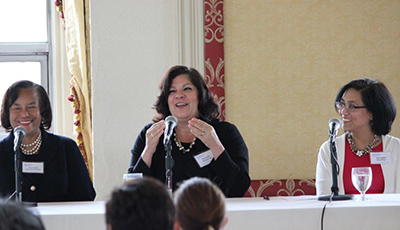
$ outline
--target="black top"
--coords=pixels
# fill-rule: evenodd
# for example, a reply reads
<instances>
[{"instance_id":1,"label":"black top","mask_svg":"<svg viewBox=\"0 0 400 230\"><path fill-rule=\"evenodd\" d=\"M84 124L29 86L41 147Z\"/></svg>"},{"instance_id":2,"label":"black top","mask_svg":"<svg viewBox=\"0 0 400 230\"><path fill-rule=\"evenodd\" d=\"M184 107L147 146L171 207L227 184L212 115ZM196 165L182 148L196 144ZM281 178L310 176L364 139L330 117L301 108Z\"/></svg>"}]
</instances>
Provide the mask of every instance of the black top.
<instances>
[{"instance_id":1,"label":"black top","mask_svg":"<svg viewBox=\"0 0 400 230\"><path fill-rule=\"evenodd\" d=\"M96 194L89 176L87 168L77 145L72 139L65 137L52 134L47 132L42 129L42 143L38 155L29 155L21 154L21 162L44 162L44 173L23 173L22 177L22 201L31 202L47 202L70 201L94 201ZM14 154L13 147L14 135L11 131L9 135L0 141L0 196L7 198L15 191Z\"/></svg>"},{"instance_id":2,"label":"black top","mask_svg":"<svg viewBox=\"0 0 400 230\"><path fill-rule=\"evenodd\" d=\"M197 139L190 152L184 153L176 146L173 136L171 139L172 147L172 156L174 160L173 175L172 179L174 191L180 182L195 176L208 178L216 184L217 184L227 197L242 197L245 193L250 185L250 178L248 174L248 149L238 129L233 124L215 119L210 123L214 128L221 142L226 150L219 156L217 160L212 160L210 164L201 168L197 163L194 156L209 149L198 139ZM163 143L163 134L160 138L156 151L153 156L150 169L141 158L141 154L145 146L145 135L147 130L153 124L148 124L142 130L138 136L131 152L132 154L130 166L128 170L129 173L142 173L146 176L151 176L156 178L165 184L165 157L166 153ZM190 143L182 143L187 150Z\"/></svg>"}]
</instances>

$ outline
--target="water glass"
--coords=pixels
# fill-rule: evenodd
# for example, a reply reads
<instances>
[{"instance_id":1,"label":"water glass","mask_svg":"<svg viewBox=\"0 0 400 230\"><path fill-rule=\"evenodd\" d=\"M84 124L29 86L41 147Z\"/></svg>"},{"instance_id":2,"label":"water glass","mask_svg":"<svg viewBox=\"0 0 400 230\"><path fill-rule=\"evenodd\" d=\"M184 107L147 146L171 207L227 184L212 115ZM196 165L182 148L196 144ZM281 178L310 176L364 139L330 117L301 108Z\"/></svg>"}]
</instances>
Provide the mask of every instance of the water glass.
<instances>
[{"instance_id":1,"label":"water glass","mask_svg":"<svg viewBox=\"0 0 400 230\"><path fill-rule=\"evenodd\" d=\"M370 187L372 182L372 171L371 167L355 167L353 168L352 169L352 182L354 186L361 194L361 200L364 201L365 201L365 194Z\"/></svg>"}]
</instances>

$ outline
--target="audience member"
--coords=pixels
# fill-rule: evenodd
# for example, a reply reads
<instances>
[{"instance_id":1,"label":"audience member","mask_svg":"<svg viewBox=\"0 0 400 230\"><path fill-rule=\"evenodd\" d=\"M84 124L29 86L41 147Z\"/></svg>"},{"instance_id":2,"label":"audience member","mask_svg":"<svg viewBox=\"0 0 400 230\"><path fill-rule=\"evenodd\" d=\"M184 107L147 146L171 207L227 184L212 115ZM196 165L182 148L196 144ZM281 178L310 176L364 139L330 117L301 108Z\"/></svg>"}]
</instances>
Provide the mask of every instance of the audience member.
<instances>
[{"instance_id":1,"label":"audience member","mask_svg":"<svg viewBox=\"0 0 400 230\"><path fill-rule=\"evenodd\" d=\"M191 179L184 181L174 195L174 201L176 209L176 221L174 230L219 230L224 228L227 222L227 218L225 215L225 198L221 190L208 179L206 178L193 177Z\"/></svg>"},{"instance_id":2,"label":"audience member","mask_svg":"<svg viewBox=\"0 0 400 230\"><path fill-rule=\"evenodd\" d=\"M19 203L11 202L3 203L3 201L0 201L0 230L43 230L45 229L40 217L40 216L34 214L29 210L24 207Z\"/></svg>"},{"instance_id":3,"label":"audience member","mask_svg":"<svg viewBox=\"0 0 400 230\"><path fill-rule=\"evenodd\" d=\"M173 228L175 211L173 203L170 195L163 184L157 180L144 177L146 178L134 179L125 183L119 188L115 188L106 204L106 222L108 230L126 230L130 229L145 230L172 230Z\"/></svg>"}]
</instances>

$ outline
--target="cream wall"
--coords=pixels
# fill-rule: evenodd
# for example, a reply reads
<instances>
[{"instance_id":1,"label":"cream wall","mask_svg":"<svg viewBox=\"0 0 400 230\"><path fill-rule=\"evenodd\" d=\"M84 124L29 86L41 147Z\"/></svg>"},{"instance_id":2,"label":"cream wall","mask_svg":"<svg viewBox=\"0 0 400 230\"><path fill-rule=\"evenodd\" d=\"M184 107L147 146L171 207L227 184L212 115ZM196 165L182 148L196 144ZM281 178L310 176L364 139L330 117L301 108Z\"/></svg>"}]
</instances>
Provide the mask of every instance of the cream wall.
<instances>
[{"instance_id":1,"label":"cream wall","mask_svg":"<svg viewBox=\"0 0 400 230\"><path fill-rule=\"evenodd\" d=\"M327 1L323 0L305 1L270 0L258 0L246 1L224 0L225 42L226 119L238 126L249 148L250 158L250 174L253 179L270 178L274 179L289 178L315 178L315 168L318 147L328 138L328 121L333 117L338 117L333 108L333 101L341 86L356 78L371 77L383 81L392 93L398 107L400 103L400 1L373 0L369 1L357 0L352 1L344 0ZM400 125L398 117L393 126L391 134L400 137Z\"/></svg>"},{"instance_id":2,"label":"cream wall","mask_svg":"<svg viewBox=\"0 0 400 230\"><path fill-rule=\"evenodd\" d=\"M199 69L205 66L199 61L204 59L202 50L203 26L203 6L200 1L194 0L161 0L139 1L122 0L118 1L99 0L91 1L90 12L91 34L93 126L94 183L97 193L96 200L106 200L112 189L122 183L122 175L127 172L130 161L130 151L137 136L142 128L150 122L155 112L152 108L158 94L158 85L167 70L172 66L178 64L183 64L195 67Z\"/></svg>"},{"instance_id":3,"label":"cream wall","mask_svg":"<svg viewBox=\"0 0 400 230\"><path fill-rule=\"evenodd\" d=\"M169 2L160 0L154 1L116 1L100 0L91 2L92 75L93 102L93 134L94 168L94 183L97 193L96 200L103 200L107 199L112 189L122 183L122 175L128 171L130 157L130 151L138 134L145 124L150 123L155 111L151 109L158 93L158 85L166 70L176 63L174 43L173 11Z\"/></svg>"},{"instance_id":4,"label":"cream wall","mask_svg":"<svg viewBox=\"0 0 400 230\"><path fill-rule=\"evenodd\" d=\"M257 0L239 1L225 0L225 52L226 108L227 120L237 125L244 137L250 150L250 174L253 179L268 178L314 178L317 148L327 139L328 120L338 115L333 111L333 100L340 86L352 79L366 76L378 78L386 83L400 106L400 62L400 13L400 1L369 1L366 7L364 1L273 1ZM182 55L178 53L179 40L177 28L178 14L176 4L185 0L117 1L99 0L91 2L93 118L94 181L98 200L105 200L113 188L120 184L129 164L130 150L137 135L143 126L150 121L154 112L151 108L158 92L157 85L168 68L180 62ZM395 121L393 135L400 136L399 122Z\"/></svg>"}]
</instances>

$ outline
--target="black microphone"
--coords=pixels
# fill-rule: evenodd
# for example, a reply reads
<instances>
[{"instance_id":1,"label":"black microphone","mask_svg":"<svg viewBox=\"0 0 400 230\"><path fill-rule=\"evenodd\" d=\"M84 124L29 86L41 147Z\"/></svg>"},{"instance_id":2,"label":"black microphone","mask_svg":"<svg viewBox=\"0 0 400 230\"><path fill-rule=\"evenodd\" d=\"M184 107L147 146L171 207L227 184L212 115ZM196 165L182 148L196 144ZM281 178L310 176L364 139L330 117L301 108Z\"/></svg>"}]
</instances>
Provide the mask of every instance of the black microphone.
<instances>
[{"instance_id":1,"label":"black microphone","mask_svg":"<svg viewBox=\"0 0 400 230\"><path fill-rule=\"evenodd\" d=\"M332 118L329 122L329 136L330 140L334 140L336 138L338 131L341 126L341 123L339 119L337 118Z\"/></svg>"},{"instance_id":2,"label":"black microphone","mask_svg":"<svg viewBox=\"0 0 400 230\"><path fill-rule=\"evenodd\" d=\"M164 144L165 145L169 143L172 135L173 133L174 128L176 127L178 122L176 117L172 116L168 116L165 120L164 140L163 142Z\"/></svg>"},{"instance_id":3,"label":"black microphone","mask_svg":"<svg viewBox=\"0 0 400 230\"><path fill-rule=\"evenodd\" d=\"M26 132L25 128L21 127L23 126L19 126L14 129L14 151L16 152L22 143L22 139L26 136Z\"/></svg>"},{"instance_id":4,"label":"black microphone","mask_svg":"<svg viewBox=\"0 0 400 230\"><path fill-rule=\"evenodd\" d=\"M330 195L322 196L318 197L318 200L326 201L341 200L351 200L353 197L353 195L338 195L339 193L338 181L338 177L340 170L338 164L336 146L335 140L339 129L341 127L341 123L339 119L337 118L332 118L329 122L329 136L330 154L332 170L332 183L331 190L332 194Z\"/></svg>"}]
</instances>

